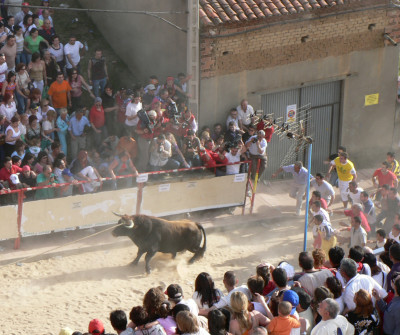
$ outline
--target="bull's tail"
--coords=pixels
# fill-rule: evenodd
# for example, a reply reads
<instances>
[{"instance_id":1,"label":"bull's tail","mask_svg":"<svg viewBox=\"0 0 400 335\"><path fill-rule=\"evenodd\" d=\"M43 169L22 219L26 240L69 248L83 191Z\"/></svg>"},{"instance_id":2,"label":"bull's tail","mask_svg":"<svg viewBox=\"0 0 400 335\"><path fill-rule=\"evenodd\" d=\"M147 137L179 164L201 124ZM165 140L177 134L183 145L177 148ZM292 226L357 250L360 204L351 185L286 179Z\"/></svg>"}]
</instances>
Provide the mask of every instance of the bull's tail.
<instances>
[{"instance_id":1,"label":"bull's tail","mask_svg":"<svg viewBox=\"0 0 400 335\"><path fill-rule=\"evenodd\" d=\"M200 231L201 230L204 239L203 242L203 246L198 249L193 256L189 261L189 264L191 264L195 262L197 260L203 257L206 250L206 234L204 229L201 224L196 223L196 224Z\"/></svg>"}]
</instances>

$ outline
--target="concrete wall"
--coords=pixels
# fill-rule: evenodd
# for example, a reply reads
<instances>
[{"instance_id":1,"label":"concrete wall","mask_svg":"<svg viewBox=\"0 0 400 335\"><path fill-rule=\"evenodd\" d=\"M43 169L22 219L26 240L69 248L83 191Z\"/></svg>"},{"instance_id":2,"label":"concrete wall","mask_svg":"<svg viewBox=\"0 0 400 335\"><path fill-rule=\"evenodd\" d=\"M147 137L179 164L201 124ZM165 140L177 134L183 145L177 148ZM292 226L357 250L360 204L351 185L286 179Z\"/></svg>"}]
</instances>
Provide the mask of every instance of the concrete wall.
<instances>
[{"instance_id":1,"label":"concrete wall","mask_svg":"<svg viewBox=\"0 0 400 335\"><path fill-rule=\"evenodd\" d=\"M261 108L261 95L273 91L282 91L308 84L343 79L341 136L338 142L348 147L352 157L359 165L371 164L371 159L384 159L386 151L391 150L394 125L394 120L396 101L397 80L398 48L391 46L387 46L383 48L354 52L345 55L301 62L269 68L247 71L201 79L201 123L211 125L217 122L225 122L229 108L237 106L242 98L246 97L256 110ZM380 93L380 100L378 105L364 107L365 95Z\"/></svg>"},{"instance_id":2,"label":"concrete wall","mask_svg":"<svg viewBox=\"0 0 400 335\"><path fill-rule=\"evenodd\" d=\"M186 33L178 30L167 24L155 18L145 15L105 13L91 13L90 16L102 34L138 78L143 81L153 74L157 75L162 82L169 75L176 76L178 72L186 72ZM183 12L187 9L185 0L122 0L114 1L78 0L83 8L149 11L178 11ZM159 15L164 18L183 28L187 27L187 14L173 14Z\"/></svg>"}]
</instances>

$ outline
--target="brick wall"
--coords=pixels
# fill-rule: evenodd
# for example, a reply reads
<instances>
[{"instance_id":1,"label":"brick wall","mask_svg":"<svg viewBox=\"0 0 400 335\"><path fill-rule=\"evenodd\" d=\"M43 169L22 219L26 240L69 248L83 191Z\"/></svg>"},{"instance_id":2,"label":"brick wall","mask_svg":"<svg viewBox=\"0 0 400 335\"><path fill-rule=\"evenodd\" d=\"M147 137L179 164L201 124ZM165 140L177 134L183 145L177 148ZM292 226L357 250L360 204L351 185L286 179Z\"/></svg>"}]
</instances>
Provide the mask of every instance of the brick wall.
<instances>
[{"instance_id":1,"label":"brick wall","mask_svg":"<svg viewBox=\"0 0 400 335\"><path fill-rule=\"evenodd\" d=\"M271 67L326 57L343 55L353 51L374 49L384 47L386 43L382 37L385 32L390 34L394 38L400 40L400 9L377 9L340 15L294 23L281 24L235 36L219 38L212 38L202 37L200 46L201 58L201 77L205 78L244 71ZM250 28L242 27L231 27L225 31L219 27L219 34L230 33Z\"/></svg>"}]
</instances>

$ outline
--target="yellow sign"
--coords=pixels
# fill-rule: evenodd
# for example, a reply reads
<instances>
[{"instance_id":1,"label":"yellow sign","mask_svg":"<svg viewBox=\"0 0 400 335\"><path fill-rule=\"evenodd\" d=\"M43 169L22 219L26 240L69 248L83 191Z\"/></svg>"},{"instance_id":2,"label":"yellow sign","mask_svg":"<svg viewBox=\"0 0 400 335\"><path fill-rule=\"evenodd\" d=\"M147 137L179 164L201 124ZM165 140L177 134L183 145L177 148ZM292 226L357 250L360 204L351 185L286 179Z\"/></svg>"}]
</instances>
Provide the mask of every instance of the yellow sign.
<instances>
[{"instance_id":1,"label":"yellow sign","mask_svg":"<svg viewBox=\"0 0 400 335\"><path fill-rule=\"evenodd\" d=\"M366 95L365 97L365 106L375 105L379 103L379 93L377 93L375 94Z\"/></svg>"}]
</instances>

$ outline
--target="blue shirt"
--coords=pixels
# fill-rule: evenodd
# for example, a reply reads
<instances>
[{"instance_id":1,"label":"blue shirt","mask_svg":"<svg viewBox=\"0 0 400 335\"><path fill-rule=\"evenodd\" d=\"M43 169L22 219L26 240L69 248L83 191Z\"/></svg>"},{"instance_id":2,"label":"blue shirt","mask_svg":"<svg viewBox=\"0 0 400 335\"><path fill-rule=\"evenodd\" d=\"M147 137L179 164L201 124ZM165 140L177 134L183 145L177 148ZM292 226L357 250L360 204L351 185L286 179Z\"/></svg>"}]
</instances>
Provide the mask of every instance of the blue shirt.
<instances>
[{"instance_id":1,"label":"blue shirt","mask_svg":"<svg viewBox=\"0 0 400 335\"><path fill-rule=\"evenodd\" d=\"M364 211L363 211L365 215L375 216L375 208L373 203L371 199L366 200L368 201L362 203L364 207Z\"/></svg>"},{"instance_id":2,"label":"blue shirt","mask_svg":"<svg viewBox=\"0 0 400 335\"><path fill-rule=\"evenodd\" d=\"M79 121L75 118L77 117L75 116L71 118L68 129L71 131L74 136L81 136L83 133L85 126L90 126L90 123L86 117L84 115Z\"/></svg>"},{"instance_id":3,"label":"blue shirt","mask_svg":"<svg viewBox=\"0 0 400 335\"><path fill-rule=\"evenodd\" d=\"M58 117L56 122L57 126L60 130L61 133L66 134L67 131L69 127L68 121L69 123L69 117L67 114L66 120L63 120L60 115L59 117Z\"/></svg>"},{"instance_id":4,"label":"blue shirt","mask_svg":"<svg viewBox=\"0 0 400 335\"><path fill-rule=\"evenodd\" d=\"M306 185L308 181L308 171L306 168L302 167L298 173L294 171L294 164L286 166L284 166L282 167L284 172L291 173L292 173L293 177L294 183L301 185ZM311 176L310 176L311 178L313 177Z\"/></svg>"},{"instance_id":5,"label":"blue shirt","mask_svg":"<svg viewBox=\"0 0 400 335\"><path fill-rule=\"evenodd\" d=\"M399 335L400 333L400 317L399 319L400 311L400 297L395 296L392 300L388 305L382 300L378 300L377 304L380 309L384 312L384 318L383 329L386 334L390 334Z\"/></svg>"}]
</instances>

